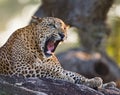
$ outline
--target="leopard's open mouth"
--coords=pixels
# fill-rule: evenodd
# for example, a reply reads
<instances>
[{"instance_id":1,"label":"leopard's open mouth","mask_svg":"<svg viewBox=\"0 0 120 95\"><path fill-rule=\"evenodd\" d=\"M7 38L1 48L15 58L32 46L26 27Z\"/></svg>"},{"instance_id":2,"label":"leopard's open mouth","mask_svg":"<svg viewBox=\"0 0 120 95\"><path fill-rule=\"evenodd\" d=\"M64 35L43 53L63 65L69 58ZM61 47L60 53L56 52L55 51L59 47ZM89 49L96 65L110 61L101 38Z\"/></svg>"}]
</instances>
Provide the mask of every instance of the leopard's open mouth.
<instances>
[{"instance_id":1,"label":"leopard's open mouth","mask_svg":"<svg viewBox=\"0 0 120 95\"><path fill-rule=\"evenodd\" d=\"M52 52L53 54L56 49L58 45L62 40L63 42L63 39L58 40L54 40L51 38L47 40L45 44L45 47L44 52L46 56L51 56L52 54Z\"/></svg>"}]
</instances>

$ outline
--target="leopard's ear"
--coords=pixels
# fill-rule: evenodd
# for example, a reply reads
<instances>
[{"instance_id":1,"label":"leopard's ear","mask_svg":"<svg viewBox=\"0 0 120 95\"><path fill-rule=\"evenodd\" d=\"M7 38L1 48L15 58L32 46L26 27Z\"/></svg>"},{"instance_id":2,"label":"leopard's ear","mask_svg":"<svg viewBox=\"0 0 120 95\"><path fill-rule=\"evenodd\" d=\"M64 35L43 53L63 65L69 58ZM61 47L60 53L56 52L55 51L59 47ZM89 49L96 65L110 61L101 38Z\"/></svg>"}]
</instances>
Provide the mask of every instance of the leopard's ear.
<instances>
[{"instance_id":1,"label":"leopard's ear","mask_svg":"<svg viewBox=\"0 0 120 95\"><path fill-rule=\"evenodd\" d=\"M42 18L40 18L36 16L32 16L32 18L31 22L34 23L38 24L38 23L42 22Z\"/></svg>"}]
</instances>

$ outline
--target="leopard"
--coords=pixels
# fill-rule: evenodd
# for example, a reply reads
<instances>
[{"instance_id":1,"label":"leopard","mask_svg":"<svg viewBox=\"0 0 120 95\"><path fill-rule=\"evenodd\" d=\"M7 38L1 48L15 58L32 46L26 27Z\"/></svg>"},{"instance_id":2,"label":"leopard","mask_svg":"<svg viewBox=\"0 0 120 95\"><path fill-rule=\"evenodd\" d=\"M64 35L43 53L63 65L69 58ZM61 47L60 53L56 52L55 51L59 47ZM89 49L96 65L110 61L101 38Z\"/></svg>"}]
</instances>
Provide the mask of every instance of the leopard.
<instances>
[{"instance_id":1,"label":"leopard","mask_svg":"<svg viewBox=\"0 0 120 95\"><path fill-rule=\"evenodd\" d=\"M44 17L42 18L34 16L33 15L31 23L28 25L15 31L9 38L5 44L1 47L0 48L0 75L11 76L22 76L25 78L45 78L57 80L61 80L76 84L82 84L92 88L100 87L103 85L103 81L100 77L96 77L89 79L75 72L69 71L64 69L61 65L59 61L55 55L55 53L54 53L59 43L63 42L67 37L68 25L64 23L61 19L53 17Z\"/></svg>"}]
</instances>

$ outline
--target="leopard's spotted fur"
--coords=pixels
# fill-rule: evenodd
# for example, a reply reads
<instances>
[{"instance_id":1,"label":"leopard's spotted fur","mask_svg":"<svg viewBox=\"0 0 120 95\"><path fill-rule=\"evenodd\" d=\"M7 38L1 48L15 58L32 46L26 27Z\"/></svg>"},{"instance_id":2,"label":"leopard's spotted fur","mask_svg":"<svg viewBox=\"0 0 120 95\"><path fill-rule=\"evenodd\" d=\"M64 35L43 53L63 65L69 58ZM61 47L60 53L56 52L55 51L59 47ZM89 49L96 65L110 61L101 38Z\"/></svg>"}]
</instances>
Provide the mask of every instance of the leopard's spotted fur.
<instances>
[{"instance_id":1,"label":"leopard's spotted fur","mask_svg":"<svg viewBox=\"0 0 120 95\"><path fill-rule=\"evenodd\" d=\"M70 82L79 84L83 84L92 87L98 87L102 85L102 79L98 77L92 78L93 79L88 79L74 72L68 71L63 69L60 64L58 60L52 52L48 52L44 49L49 47L45 47L46 43L48 40L49 39L55 42L63 40L66 36L66 30L67 27L62 20L58 19L59 18L49 17L41 18L33 17L33 22L29 25L23 28L19 29L13 33L5 44L0 49L0 74L7 75L21 75L25 77L44 77L48 78L64 80Z\"/></svg>"}]
</instances>

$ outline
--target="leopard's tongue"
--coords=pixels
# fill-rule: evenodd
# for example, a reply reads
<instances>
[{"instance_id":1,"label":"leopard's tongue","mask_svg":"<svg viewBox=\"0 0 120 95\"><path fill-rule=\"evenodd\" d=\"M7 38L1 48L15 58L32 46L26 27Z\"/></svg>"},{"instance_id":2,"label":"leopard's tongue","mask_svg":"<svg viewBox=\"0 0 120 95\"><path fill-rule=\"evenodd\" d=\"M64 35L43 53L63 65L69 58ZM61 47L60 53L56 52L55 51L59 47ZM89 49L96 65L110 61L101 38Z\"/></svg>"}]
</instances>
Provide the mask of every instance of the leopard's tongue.
<instances>
[{"instance_id":1,"label":"leopard's tongue","mask_svg":"<svg viewBox=\"0 0 120 95\"><path fill-rule=\"evenodd\" d=\"M55 47L54 48L54 43L55 42L52 41L48 42L47 47L47 51L48 49L47 53L50 54L51 54Z\"/></svg>"}]
</instances>

